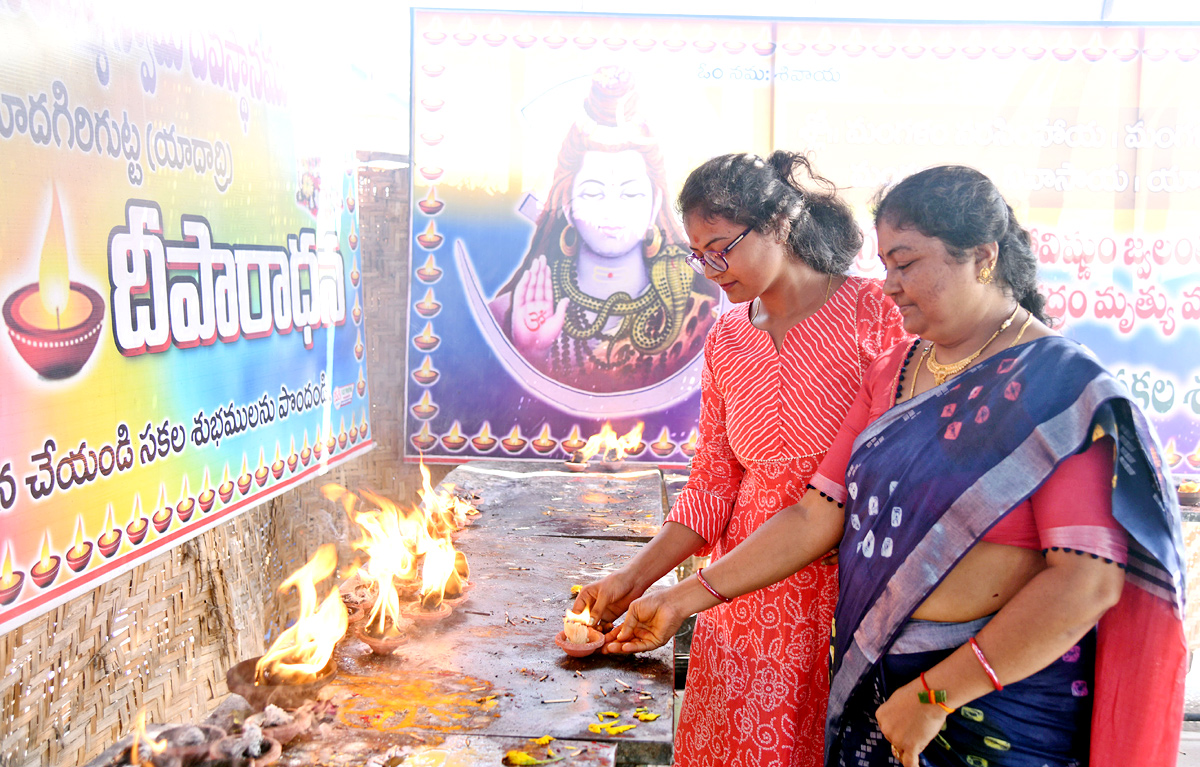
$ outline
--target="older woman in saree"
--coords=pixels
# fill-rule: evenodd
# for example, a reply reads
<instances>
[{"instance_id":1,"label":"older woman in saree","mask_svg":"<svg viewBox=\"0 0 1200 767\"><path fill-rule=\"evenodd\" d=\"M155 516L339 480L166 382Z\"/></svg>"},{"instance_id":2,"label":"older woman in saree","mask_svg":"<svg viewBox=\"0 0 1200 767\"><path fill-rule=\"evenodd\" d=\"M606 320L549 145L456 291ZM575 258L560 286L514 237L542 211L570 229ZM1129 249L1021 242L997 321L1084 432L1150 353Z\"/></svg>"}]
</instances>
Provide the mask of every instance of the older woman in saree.
<instances>
[{"instance_id":1,"label":"older woman in saree","mask_svg":"<svg viewBox=\"0 0 1200 767\"><path fill-rule=\"evenodd\" d=\"M1185 649L1182 627L1183 565L1180 513L1152 431L1128 392L1086 350L1046 327L1029 238L994 185L973 169L948 165L919 172L881 194L876 203L876 225L887 276L885 287L918 340L898 347L873 363L845 423L801 502L775 515L735 551L691 579L633 602L607 650L631 653L666 640L685 616L777 581L840 544L839 598L833 626L831 687L826 731L826 765L971 765L975 766L1174 765L1180 735Z\"/></svg>"}]
</instances>

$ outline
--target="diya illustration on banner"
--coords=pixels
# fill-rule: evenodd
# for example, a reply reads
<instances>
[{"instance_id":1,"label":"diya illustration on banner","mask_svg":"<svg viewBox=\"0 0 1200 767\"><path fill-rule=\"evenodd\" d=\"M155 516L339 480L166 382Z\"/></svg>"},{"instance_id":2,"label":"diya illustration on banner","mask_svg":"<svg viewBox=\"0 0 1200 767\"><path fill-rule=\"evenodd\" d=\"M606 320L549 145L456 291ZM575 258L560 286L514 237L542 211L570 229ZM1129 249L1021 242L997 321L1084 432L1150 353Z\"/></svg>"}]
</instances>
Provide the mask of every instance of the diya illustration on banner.
<instances>
[{"instance_id":1,"label":"diya illustration on banner","mask_svg":"<svg viewBox=\"0 0 1200 767\"><path fill-rule=\"evenodd\" d=\"M638 93L630 71L607 65L594 73L580 115L571 125L561 147L547 199L541 204L528 250L506 284L484 306L464 242L456 243L456 254L477 321L497 353L513 362L513 351L525 365L507 365L526 386L556 402L557 385L595 394L618 394L646 389L682 372L699 358L705 336L715 319L719 300L716 288L686 265L687 238L672 211L673 191L667 186L662 150L638 110ZM417 205L429 210L430 198ZM615 409L635 411L635 405ZM521 211L531 208L528 197Z\"/></svg>"},{"instance_id":2,"label":"diya illustration on banner","mask_svg":"<svg viewBox=\"0 0 1200 767\"><path fill-rule=\"evenodd\" d=\"M69 378L78 373L91 356L97 343L105 314L105 302L97 291L83 284L71 281L69 275L70 252L67 245L66 230L57 188L52 185L50 192L51 212L42 242L38 282L21 287L9 295L3 306L3 315L9 337L23 360L43 378L53 380Z\"/></svg>"}]
</instances>

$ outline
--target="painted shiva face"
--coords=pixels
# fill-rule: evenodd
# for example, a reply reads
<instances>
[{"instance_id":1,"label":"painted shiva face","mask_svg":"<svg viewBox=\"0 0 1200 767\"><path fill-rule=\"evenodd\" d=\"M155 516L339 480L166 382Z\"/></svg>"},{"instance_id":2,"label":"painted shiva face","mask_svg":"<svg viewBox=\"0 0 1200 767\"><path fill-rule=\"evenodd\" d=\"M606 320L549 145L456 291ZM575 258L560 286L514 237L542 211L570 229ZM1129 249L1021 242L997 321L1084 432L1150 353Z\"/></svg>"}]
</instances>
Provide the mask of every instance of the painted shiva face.
<instances>
[{"instance_id":1,"label":"painted shiva face","mask_svg":"<svg viewBox=\"0 0 1200 767\"><path fill-rule=\"evenodd\" d=\"M596 255L613 258L625 255L641 244L657 213L658 201L642 155L634 149L617 152L586 151L573 183L569 215L584 244Z\"/></svg>"}]
</instances>

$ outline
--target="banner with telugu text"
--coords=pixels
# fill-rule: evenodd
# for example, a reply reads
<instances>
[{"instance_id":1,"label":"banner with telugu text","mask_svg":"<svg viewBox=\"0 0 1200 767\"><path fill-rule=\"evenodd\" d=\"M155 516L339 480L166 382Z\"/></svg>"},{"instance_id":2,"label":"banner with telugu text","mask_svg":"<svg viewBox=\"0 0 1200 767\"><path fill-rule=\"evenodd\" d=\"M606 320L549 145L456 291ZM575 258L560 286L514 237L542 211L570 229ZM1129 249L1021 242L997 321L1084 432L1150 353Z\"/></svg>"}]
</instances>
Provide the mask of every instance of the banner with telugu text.
<instances>
[{"instance_id":1,"label":"banner with telugu text","mask_svg":"<svg viewBox=\"0 0 1200 767\"><path fill-rule=\"evenodd\" d=\"M1128 387L1158 428L1175 472L1200 472L1200 106L1186 96L1200 64L1194 27L802 21L431 11L413 11L412 277L406 450L439 459L564 457L605 420L647 424L638 460L681 463L695 451L702 336L726 304L682 262L687 246L671 205L689 170L717 153L807 150L819 171L844 189L868 235L854 271L882 278L867 202L880 185L932 164L961 163L977 167L996 181L1034 237L1050 311L1062 331L1090 346Z\"/></svg>"},{"instance_id":2,"label":"banner with telugu text","mask_svg":"<svg viewBox=\"0 0 1200 767\"><path fill-rule=\"evenodd\" d=\"M295 156L284 78L264 40L198 32L176 35L103 25L90 15L19 3L17 11L0 4L0 223L0 296L5 331L0 354L0 633L370 448L354 180L350 167Z\"/></svg>"}]
</instances>

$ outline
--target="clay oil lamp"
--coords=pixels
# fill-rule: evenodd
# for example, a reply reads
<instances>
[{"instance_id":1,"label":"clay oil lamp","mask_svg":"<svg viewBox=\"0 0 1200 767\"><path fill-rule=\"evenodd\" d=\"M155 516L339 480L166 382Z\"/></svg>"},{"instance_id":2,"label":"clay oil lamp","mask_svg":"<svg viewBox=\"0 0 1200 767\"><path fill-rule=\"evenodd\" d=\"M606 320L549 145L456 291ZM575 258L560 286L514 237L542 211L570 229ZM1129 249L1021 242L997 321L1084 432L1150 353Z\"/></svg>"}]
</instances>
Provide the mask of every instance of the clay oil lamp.
<instances>
[{"instance_id":1,"label":"clay oil lamp","mask_svg":"<svg viewBox=\"0 0 1200 767\"><path fill-rule=\"evenodd\" d=\"M249 469L247 457L244 452L242 469L236 483L239 493L244 496L249 493L253 483L254 478Z\"/></svg>"},{"instance_id":2,"label":"clay oil lamp","mask_svg":"<svg viewBox=\"0 0 1200 767\"><path fill-rule=\"evenodd\" d=\"M555 638L555 643L567 654L572 657L584 657L590 655L602 646L605 636L598 630L592 627L592 620L586 607L582 613L567 612L564 618L564 629Z\"/></svg>"},{"instance_id":3,"label":"clay oil lamp","mask_svg":"<svg viewBox=\"0 0 1200 767\"><path fill-rule=\"evenodd\" d=\"M321 434L320 426L317 426L315 438L312 449L314 458L319 461L321 460L321 456L324 449Z\"/></svg>"},{"instance_id":4,"label":"clay oil lamp","mask_svg":"<svg viewBox=\"0 0 1200 767\"><path fill-rule=\"evenodd\" d=\"M421 133L420 137L421 141L428 146L437 146L444 138L444 134L432 132Z\"/></svg>"},{"instance_id":5,"label":"clay oil lamp","mask_svg":"<svg viewBox=\"0 0 1200 767\"><path fill-rule=\"evenodd\" d=\"M790 34L788 39L782 46L783 51L790 56L800 55L806 48L806 44L804 43L798 30L794 29Z\"/></svg>"},{"instance_id":6,"label":"clay oil lamp","mask_svg":"<svg viewBox=\"0 0 1200 767\"><path fill-rule=\"evenodd\" d=\"M828 56L836 50L837 46L833 43L831 30L827 27L822 28L817 42L811 45L812 50L820 56Z\"/></svg>"},{"instance_id":7,"label":"clay oil lamp","mask_svg":"<svg viewBox=\"0 0 1200 767\"><path fill-rule=\"evenodd\" d=\"M211 486L208 468L206 467L203 474L202 481L202 488L197 498L197 502L202 513L208 513L212 508L216 499L216 493Z\"/></svg>"},{"instance_id":8,"label":"clay oil lamp","mask_svg":"<svg viewBox=\"0 0 1200 767\"><path fill-rule=\"evenodd\" d=\"M469 46L477 39L477 35L471 30L471 26L469 20L464 20L458 32L453 35L453 39L461 46Z\"/></svg>"},{"instance_id":9,"label":"clay oil lamp","mask_svg":"<svg viewBox=\"0 0 1200 767\"><path fill-rule=\"evenodd\" d=\"M419 315L428 318L436 316L439 312L441 308L441 304L436 301L433 289L429 288L422 299L413 305Z\"/></svg>"},{"instance_id":10,"label":"clay oil lamp","mask_svg":"<svg viewBox=\"0 0 1200 767\"><path fill-rule=\"evenodd\" d=\"M68 269L68 252L64 225L56 190L51 190L52 205L49 223L43 240L38 282L19 288L8 297L3 306L2 313L11 340L22 359L43 378L54 380L68 378L78 373L91 356L98 340L105 313L105 304L100 294L88 286L70 281Z\"/></svg>"},{"instance_id":11,"label":"clay oil lamp","mask_svg":"<svg viewBox=\"0 0 1200 767\"><path fill-rule=\"evenodd\" d=\"M358 267L358 257L355 256L349 276L352 287L357 288L360 280L361 274Z\"/></svg>"},{"instance_id":12,"label":"clay oil lamp","mask_svg":"<svg viewBox=\"0 0 1200 767\"><path fill-rule=\"evenodd\" d=\"M987 50L983 43L982 37L977 30L971 34L962 50L963 54L970 60L975 60L981 57Z\"/></svg>"},{"instance_id":13,"label":"clay oil lamp","mask_svg":"<svg viewBox=\"0 0 1200 767\"><path fill-rule=\"evenodd\" d=\"M175 512L178 519L183 523L187 523L191 518L196 507L195 501L190 495L187 478L185 474L182 481L181 496L175 508Z\"/></svg>"},{"instance_id":14,"label":"clay oil lamp","mask_svg":"<svg viewBox=\"0 0 1200 767\"><path fill-rule=\"evenodd\" d=\"M265 767L278 761L282 753L282 744L277 740L264 734L259 726L252 724L245 724L241 734L225 737L213 744L209 751L209 759L221 763L230 763L245 764L251 767Z\"/></svg>"},{"instance_id":15,"label":"clay oil lamp","mask_svg":"<svg viewBox=\"0 0 1200 767\"><path fill-rule=\"evenodd\" d=\"M160 484L160 494L159 505L155 512L151 515L151 522L153 526L158 533L163 533L170 527L174 510L167 503L165 485Z\"/></svg>"},{"instance_id":16,"label":"clay oil lamp","mask_svg":"<svg viewBox=\"0 0 1200 767\"><path fill-rule=\"evenodd\" d=\"M44 538L39 561L32 566L30 573L31 579L39 588L44 589L50 586L56 578L60 570L61 560L60 556L50 554L48 532Z\"/></svg>"},{"instance_id":17,"label":"clay oil lamp","mask_svg":"<svg viewBox=\"0 0 1200 767\"><path fill-rule=\"evenodd\" d=\"M261 488L265 485L270 475L270 470L265 461L265 450L260 446L260 462L258 467L254 472L253 477L255 484Z\"/></svg>"},{"instance_id":18,"label":"clay oil lamp","mask_svg":"<svg viewBox=\"0 0 1200 767\"><path fill-rule=\"evenodd\" d=\"M1200 469L1200 441L1198 441L1195 448L1185 458L1189 465L1194 469Z\"/></svg>"},{"instance_id":19,"label":"clay oil lamp","mask_svg":"<svg viewBox=\"0 0 1200 767\"><path fill-rule=\"evenodd\" d=\"M428 352L434 350L440 343L440 337L434 335L432 331L432 323L427 323L422 333L413 338L413 343L419 350Z\"/></svg>"},{"instance_id":20,"label":"clay oil lamp","mask_svg":"<svg viewBox=\"0 0 1200 767\"><path fill-rule=\"evenodd\" d=\"M722 46L727 53L735 55L740 53L746 48L746 44L738 39L733 41L727 41L722 44Z\"/></svg>"},{"instance_id":21,"label":"clay oil lamp","mask_svg":"<svg viewBox=\"0 0 1200 767\"><path fill-rule=\"evenodd\" d=\"M444 240L443 236L437 233L435 224L431 219L425 231L416 237L419 245L423 248L429 250L434 250L440 246Z\"/></svg>"},{"instance_id":22,"label":"clay oil lamp","mask_svg":"<svg viewBox=\"0 0 1200 767\"><path fill-rule=\"evenodd\" d=\"M546 454L552 451L558 446L558 442L552 438L549 424L544 424L539 436L531 441L531 445L536 452L540 454Z\"/></svg>"},{"instance_id":23,"label":"clay oil lamp","mask_svg":"<svg viewBox=\"0 0 1200 767\"><path fill-rule=\"evenodd\" d=\"M625 38L619 35L619 26L615 24L612 32L607 36L602 41L606 48L615 52L620 50L626 46L629 41Z\"/></svg>"},{"instance_id":24,"label":"clay oil lamp","mask_svg":"<svg viewBox=\"0 0 1200 767\"><path fill-rule=\"evenodd\" d=\"M431 434L428 422L422 424L420 432L411 438L413 445L422 451L429 450L437 444L437 437Z\"/></svg>"},{"instance_id":25,"label":"clay oil lamp","mask_svg":"<svg viewBox=\"0 0 1200 767\"><path fill-rule=\"evenodd\" d=\"M1054 58L1061 62L1069 61L1077 52L1077 48L1074 47L1072 38L1069 32L1063 32L1063 33L1051 51Z\"/></svg>"},{"instance_id":26,"label":"clay oil lamp","mask_svg":"<svg viewBox=\"0 0 1200 767\"><path fill-rule=\"evenodd\" d=\"M125 528L125 532L131 545L139 545L145 538L150 527L149 520L143 516L141 510L140 495L135 495L133 507L130 520Z\"/></svg>"},{"instance_id":27,"label":"clay oil lamp","mask_svg":"<svg viewBox=\"0 0 1200 767\"><path fill-rule=\"evenodd\" d=\"M418 383L424 386L432 385L439 377L440 373L432 367L431 357L426 356L421 364L412 374L413 379Z\"/></svg>"},{"instance_id":28,"label":"clay oil lamp","mask_svg":"<svg viewBox=\"0 0 1200 767\"><path fill-rule=\"evenodd\" d=\"M361 420L359 428L359 438L365 440L368 433L368 426L366 412L365 414L365 407L361 412Z\"/></svg>"},{"instance_id":29,"label":"clay oil lamp","mask_svg":"<svg viewBox=\"0 0 1200 767\"><path fill-rule=\"evenodd\" d=\"M573 425L567 438L561 442L561 446L568 454L572 454L581 449L586 445L586 441L581 438L579 426Z\"/></svg>"},{"instance_id":30,"label":"clay oil lamp","mask_svg":"<svg viewBox=\"0 0 1200 767\"><path fill-rule=\"evenodd\" d=\"M879 58L889 58L896 50L896 46L893 44L890 33L885 29L881 34L877 42L870 48Z\"/></svg>"},{"instance_id":31,"label":"clay oil lamp","mask_svg":"<svg viewBox=\"0 0 1200 767\"><path fill-rule=\"evenodd\" d=\"M207 725L185 725L168 728L158 733L167 746L162 756L176 760L182 764L198 764L207 760L213 745L226 737L226 731L218 727Z\"/></svg>"},{"instance_id":32,"label":"clay oil lamp","mask_svg":"<svg viewBox=\"0 0 1200 767\"><path fill-rule=\"evenodd\" d=\"M422 66L422 71L427 77L435 78L444 73L445 69L444 65L430 63Z\"/></svg>"},{"instance_id":33,"label":"clay oil lamp","mask_svg":"<svg viewBox=\"0 0 1200 767\"><path fill-rule=\"evenodd\" d=\"M456 555L449 541L444 539L435 542L434 546L426 551L422 569L422 580L419 600L405 606L404 616L421 623L431 623L443 620L452 614L453 606L447 599L460 599L466 582L458 576L455 566Z\"/></svg>"},{"instance_id":34,"label":"clay oil lamp","mask_svg":"<svg viewBox=\"0 0 1200 767\"><path fill-rule=\"evenodd\" d=\"M362 361L365 348L362 342L361 329L359 329L357 333L355 346L353 350L356 360Z\"/></svg>"},{"instance_id":35,"label":"clay oil lamp","mask_svg":"<svg viewBox=\"0 0 1200 767\"><path fill-rule=\"evenodd\" d=\"M439 20L435 18L430 29L421 34L426 43L433 45L440 45L448 37L445 33L441 31Z\"/></svg>"},{"instance_id":36,"label":"clay oil lamp","mask_svg":"<svg viewBox=\"0 0 1200 767\"><path fill-rule=\"evenodd\" d=\"M224 468L223 479L222 483L218 486L217 491L218 496L223 504L229 503L232 497L235 488L235 484L231 479L227 462Z\"/></svg>"},{"instance_id":37,"label":"clay oil lamp","mask_svg":"<svg viewBox=\"0 0 1200 767\"><path fill-rule=\"evenodd\" d=\"M419 171L426 180L432 182L440 179L444 172L443 168L436 166L423 166Z\"/></svg>"},{"instance_id":38,"label":"clay oil lamp","mask_svg":"<svg viewBox=\"0 0 1200 767\"><path fill-rule=\"evenodd\" d=\"M350 250L356 250L358 245L357 224L352 222L352 230L347 239ZM357 284L356 279L353 279L353 271L352 274L352 283L356 288ZM357 264L357 258L355 262Z\"/></svg>"},{"instance_id":39,"label":"clay oil lamp","mask_svg":"<svg viewBox=\"0 0 1200 767\"><path fill-rule=\"evenodd\" d=\"M346 201L346 208L349 212L353 212L355 208L355 200L352 194L347 196Z\"/></svg>"},{"instance_id":40,"label":"clay oil lamp","mask_svg":"<svg viewBox=\"0 0 1200 767\"><path fill-rule=\"evenodd\" d=\"M1108 50L1104 46L1097 32L1093 34L1088 43L1082 52L1085 58L1090 62L1094 63L1100 60L1107 54Z\"/></svg>"},{"instance_id":41,"label":"clay oil lamp","mask_svg":"<svg viewBox=\"0 0 1200 767\"><path fill-rule=\"evenodd\" d=\"M376 602L366 621L356 625L354 629L355 636L366 644L374 655L392 655L407 639L407 634L412 626L412 620L401 615L398 598L387 600L381 597ZM384 609L385 604L390 605L390 609Z\"/></svg>"},{"instance_id":42,"label":"clay oil lamp","mask_svg":"<svg viewBox=\"0 0 1200 767\"><path fill-rule=\"evenodd\" d=\"M96 540L97 548L105 559L111 558L119 549L122 541L122 530L115 526L115 515L111 503L109 503L106 510L105 519L105 532Z\"/></svg>"},{"instance_id":43,"label":"clay oil lamp","mask_svg":"<svg viewBox=\"0 0 1200 767\"><path fill-rule=\"evenodd\" d=\"M431 186L427 195L424 199L418 202L419 209L425 214L431 216L435 215L441 211L445 205L436 195L436 186Z\"/></svg>"},{"instance_id":44,"label":"clay oil lamp","mask_svg":"<svg viewBox=\"0 0 1200 767\"><path fill-rule=\"evenodd\" d=\"M314 704L306 703L293 713L289 713L277 707L271 707L263 712L248 717L245 721L261 727L263 735L277 741L284 746L309 729L313 720Z\"/></svg>"},{"instance_id":45,"label":"clay oil lamp","mask_svg":"<svg viewBox=\"0 0 1200 767\"><path fill-rule=\"evenodd\" d=\"M425 390L417 404L413 405L410 409L414 417L424 421L428 421L434 417L438 410L438 406L432 402L430 391Z\"/></svg>"},{"instance_id":46,"label":"clay oil lamp","mask_svg":"<svg viewBox=\"0 0 1200 767\"><path fill-rule=\"evenodd\" d=\"M81 572L87 565L91 558L94 548L93 543L84 540L84 533L82 516L78 516L74 543L71 548L67 550L65 557L69 568L76 573Z\"/></svg>"},{"instance_id":47,"label":"clay oil lamp","mask_svg":"<svg viewBox=\"0 0 1200 767\"><path fill-rule=\"evenodd\" d=\"M642 52L648 52L654 48L657 44L657 40L649 36L650 31L648 25L644 24L643 25L637 36L632 41L635 48Z\"/></svg>"},{"instance_id":48,"label":"clay oil lamp","mask_svg":"<svg viewBox=\"0 0 1200 767\"><path fill-rule=\"evenodd\" d=\"M527 23L522 26L518 33L513 36L513 41L518 47L524 49L530 47L537 42L537 37L531 33L531 26Z\"/></svg>"},{"instance_id":49,"label":"clay oil lamp","mask_svg":"<svg viewBox=\"0 0 1200 767\"><path fill-rule=\"evenodd\" d=\"M308 465L312 456L312 450L309 445L307 431L305 428L303 439L303 445L299 455L300 463L304 466Z\"/></svg>"},{"instance_id":50,"label":"clay oil lamp","mask_svg":"<svg viewBox=\"0 0 1200 767\"><path fill-rule=\"evenodd\" d=\"M585 21L580 30L580 33L573 38L574 45L581 50L588 50L595 46L598 41L596 37L591 34L590 24Z\"/></svg>"},{"instance_id":51,"label":"clay oil lamp","mask_svg":"<svg viewBox=\"0 0 1200 767\"><path fill-rule=\"evenodd\" d=\"M1029 42L1021 49L1028 59L1035 61L1040 59L1046 53L1046 49L1042 42L1041 35L1035 31L1031 36Z\"/></svg>"},{"instance_id":52,"label":"clay oil lamp","mask_svg":"<svg viewBox=\"0 0 1200 767\"><path fill-rule=\"evenodd\" d=\"M589 470L590 466L590 462L585 456L585 452L581 449L571 453L569 458L565 461L563 465L568 471L579 472L584 472Z\"/></svg>"},{"instance_id":53,"label":"clay oil lamp","mask_svg":"<svg viewBox=\"0 0 1200 767\"><path fill-rule=\"evenodd\" d=\"M650 444L650 449L656 456L663 457L670 455L674 451L676 447L675 443L671 442L668 427L664 426L661 431L658 439Z\"/></svg>"},{"instance_id":54,"label":"clay oil lamp","mask_svg":"<svg viewBox=\"0 0 1200 767\"><path fill-rule=\"evenodd\" d=\"M295 449L294 436L290 437L290 452L286 461L289 473L295 473L299 464L299 456Z\"/></svg>"},{"instance_id":55,"label":"clay oil lamp","mask_svg":"<svg viewBox=\"0 0 1200 767\"><path fill-rule=\"evenodd\" d=\"M498 440L490 434L490 425L486 420L482 426L481 431L475 436L471 440L472 445L476 451L484 453L491 451L498 444Z\"/></svg>"},{"instance_id":56,"label":"clay oil lamp","mask_svg":"<svg viewBox=\"0 0 1200 767\"><path fill-rule=\"evenodd\" d=\"M687 45L686 41L678 36L678 26L672 28L671 32L675 35L664 40L663 45L667 50L673 53L678 53L684 49Z\"/></svg>"},{"instance_id":57,"label":"clay oil lamp","mask_svg":"<svg viewBox=\"0 0 1200 767\"><path fill-rule=\"evenodd\" d=\"M552 26L551 33L543 37L543 41L545 45L553 50L560 48L567 42L567 38L561 34L561 29L559 24L556 20Z\"/></svg>"},{"instance_id":58,"label":"clay oil lamp","mask_svg":"<svg viewBox=\"0 0 1200 767\"><path fill-rule=\"evenodd\" d=\"M362 317L362 310L360 306L357 293L356 292L354 305L351 312L351 315L355 324L360 324Z\"/></svg>"},{"instance_id":59,"label":"clay oil lamp","mask_svg":"<svg viewBox=\"0 0 1200 767\"><path fill-rule=\"evenodd\" d=\"M363 367L360 364L360 373L356 385L356 391L359 397L364 396L366 391L366 384Z\"/></svg>"},{"instance_id":60,"label":"clay oil lamp","mask_svg":"<svg viewBox=\"0 0 1200 767\"><path fill-rule=\"evenodd\" d=\"M679 446L680 451L689 458L695 456L698 437L697 431L693 428L687 440Z\"/></svg>"},{"instance_id":61,"label":"clay oil lamp","mask_svg":"<svg viewBox=\"0 0 1200 767\"><path fill-rule=\"evenodd\" d=\"M8 605L13 603L19 595L23 587L25 576L23 572L13 570L11 544L8 544L0 573L0 605Z\"/></svg>"},{"instance_id":62,"label":"clay oil lamp","mask_svg":"<svg viewBox=\"0 0 1200 767\"><path fill-rule=\"evenodd\" d=\"M346 609L335 587L318 602L317 585L334 574L337 568L337 553L332 543L318 548L309 561L282 582L281 591L295 586L300 596L299 616L276 638L264 655L235 664L226 675L229 691L241 695L258 712L270 704L293 710L314 697L320 688L336 675L336 663L333 657L335 646L345 634L348 626Z\"/></svg>"},{"instance_id":63,"label":"clay oil lamp","mask_svg":"<svg viewBox=\"0 0 1200 767\"><path fill-rule=\"evenodd\" d=\"M329 434L324 444L326 452L331 457L337 449L339 443L338 436L333 433L332 429L330 429Z\"/></svg>"},{"instance_id":64,"label":"clay oil lamp","mask_svg":"<svg viewBox=\"0 0 1200 767\"><path fill-rule=\"evenodd\" d=\"M1124 63L1128 63L1137 57L1139 50L1131 33L1127 31L1122 37L1118 44L1112 51L1118 60Z\"/></svg>"},{"instance_id":65,"label":"clay oil lamp","mask_svg":"<svg viewBox=\"0 0 1200 767\"><path fill-rule=\"evenodd\" d=\"M430 284L436 283L443 274L443 270L438 267L435 260L434 255L430 252L424 264L416 270L416 274L419 280L425 283Z\"/></svg>"},{"instance_id":66,"label":"clay oil lamp","mask_svg":"<svg viewBox=\"0 0 1200 767\"><path fill-rule=\"evenodd\" d=\"M448 450L456 452L463 449L468 441L467 438L460 433L460 425L458 421L454 421L449 433L441 437L441 444Z\"/></svg>"},{"instance_id":67,"label":"clay oil lamp","mask_svg":"<svg viewBox=\"0 0 1200 767\"><path fill-rule=\"evenodd\" d=\"M344 449L348 443L349 437L346 431L344 420L344 416L340 419L339 432L337 436L338 449Z\"/></svg>"},{"instance_id":68,"label":"clay oil lamp","mask_svg":"<svg viewBox=\"0 0 1200 767\"><path fill-rule=\"evenodd\" d=\"M482 40L490 47L497 47L502 44L507 38L499 24L498 20L493 20L488 32L482 36Z\"/></svg>"},{"instance_id":69,"label":"clay oil lamp","mask_svg":"<svg viewBox=\"0 0 1200 767\"><path fill-rule=\"evenodd\" d=\"M692 46L698 51L705 54L710 53L716 48L716 42L710 39L701 39L693 41Z\"/></svg>"},{"instance_id":70,"label":"clay oil lamp","mask_svg":"<svg viewBox=\"0 0 1200 767\"><path fill-rule=\"evenodd\" d=\"M357 416L352 414L351 419L351 426L348 432L348 440L351 445L356 444L359 437L359 434L357 424Z\"/></svg>"},{"instance_id":71,"label":"clay oil lamp","mask_svg":"<svg viewBox=\"0 0 1200 767\"><path fill-rule=\"evenodd\" d=\"M764 56L770 56L775 50L776 44L767 39L762 39L752 44L752 48L757 55Z\"/></svg>"},{"instance_id":72,"label":"clay oil lamp","mask_svg":"<svg viewBox=\"0 0 1200 767\"><path fill-rule=\"evenodd\" d=\"M281 455L281 449L278 441L277 440L276 447L275 459L270 467L271 476L278 481L283 475L285 470L286 464Z\"/></svg>"},{"instance_id":73,"label":"clay oil lamp","mask_svg":"<svg viewBox=\"0 0 1200 767\"><path fill-rule=\"evenodd\" d=\"M1184 457L1177 452L1175 440L1172 436L1167 442L1163 450L1163 460L1169 467L1173 468L1180 464Z\"/></svg>"},{"instance_id":74,"label":"clay oil lamp","mask_svg":"<svg viewBox=\"0 0 1200 767\"><path fill-rule=\"evenodd\" d=\"M517 453L524 449L527 442L520 434L519 424L514 426L508 437L501 440L501 445L504 450L511 454Z\"/></svg>"},{"instance_id":75,"label":"clay oil lamp","mask_svg":"<svg viewBox=\"0 0 1200 767\"><path fill-rule=\"evenodd\" d=\"M862 54L866 50L866 46L862 43L861 34L857 29L852 30L848 41L842 45L842 49L845 54L851 57L856 57Z\"/></svg>"}]
</instances>

